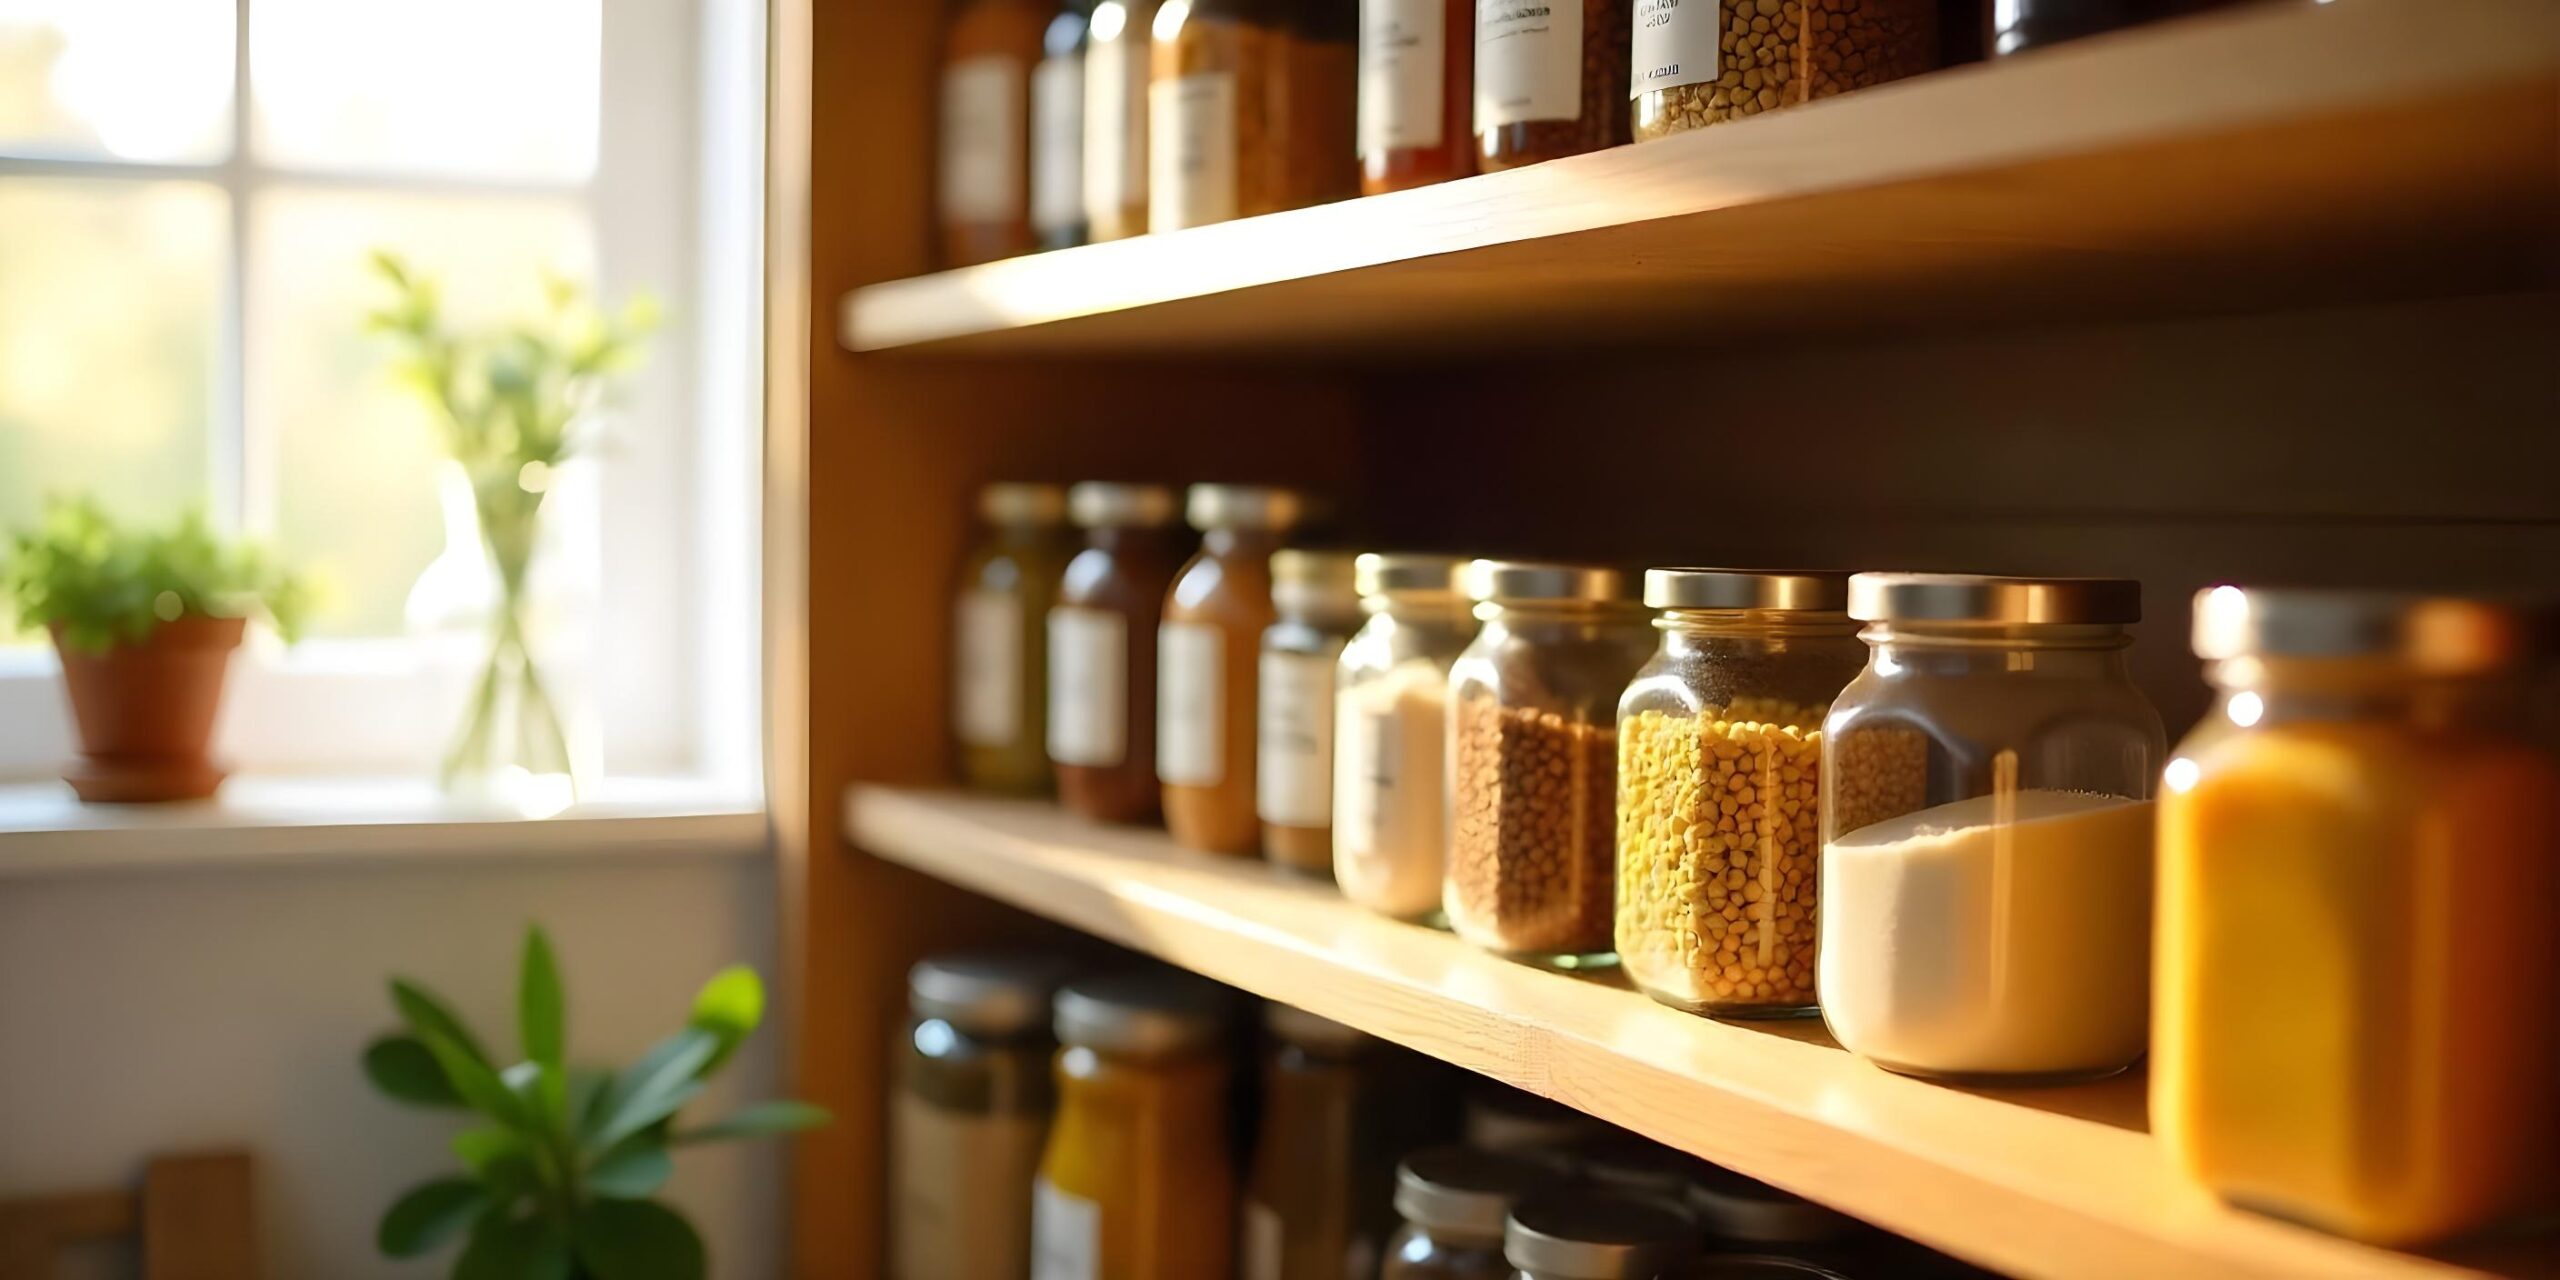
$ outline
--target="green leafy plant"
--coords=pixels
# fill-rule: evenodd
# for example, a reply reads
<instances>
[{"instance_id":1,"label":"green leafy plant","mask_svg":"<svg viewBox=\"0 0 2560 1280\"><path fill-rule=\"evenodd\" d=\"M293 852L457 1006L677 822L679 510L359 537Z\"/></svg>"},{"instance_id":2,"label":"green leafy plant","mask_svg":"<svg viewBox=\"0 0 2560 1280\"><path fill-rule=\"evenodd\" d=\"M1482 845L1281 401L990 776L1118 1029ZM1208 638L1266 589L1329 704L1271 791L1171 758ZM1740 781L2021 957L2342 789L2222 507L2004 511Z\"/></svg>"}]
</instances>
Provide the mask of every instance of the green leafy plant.
<instances>
[{"instance_id":1,"label":"green leafy plant","mask_svg":"<svg viewBox=\"0 0 2560 1280\"><path fill-rule=\"evenodd\" d=\"M58 627L61 645L78 652L100 653L120 643L141 643L157 625L191 615L222 618L265 616L288 641L296 637L307 600L307 587L253 544L216 537L199 512L187 512L170 528L146 531L117 523L93 498L51 500L36 526L13 533L5 562L0 562L0 586L23 627Z\"/></svg>"},{"instance_id":2,"label":"green leafy plant","mask_svg":"<svg viewBox=\"0 0 2560 1280\"><path fill-rule=\"evenodd\" d=\"M415 1186L388 1209L377 1228L377 1247L388 1256L410 1258L467 1235L451 1274L458 1280L685 1280L705 1274L704 1245L682 1214L652 1198L672 1172L671 1148L692 1143L763 1136L811 1128L830 1119L821 1108L791 1100L756 1104L701 1128L678 1128L675 1115L751 1034L763 1016L764 991L753 969L736 965L714 976L697 994L686 1026L619 1071L569 1065L566 1054L566 998L549 940L534 926L523 941L518 1014L522 1060L502 1067L443 1001L412 981L394 978L389 991L406 1030L377 1039L364 1051L364 1072L377 1089L402 1103L475 1112L476 1123L451 1140L466 1173Z\"/></svg>"}]
</instances>

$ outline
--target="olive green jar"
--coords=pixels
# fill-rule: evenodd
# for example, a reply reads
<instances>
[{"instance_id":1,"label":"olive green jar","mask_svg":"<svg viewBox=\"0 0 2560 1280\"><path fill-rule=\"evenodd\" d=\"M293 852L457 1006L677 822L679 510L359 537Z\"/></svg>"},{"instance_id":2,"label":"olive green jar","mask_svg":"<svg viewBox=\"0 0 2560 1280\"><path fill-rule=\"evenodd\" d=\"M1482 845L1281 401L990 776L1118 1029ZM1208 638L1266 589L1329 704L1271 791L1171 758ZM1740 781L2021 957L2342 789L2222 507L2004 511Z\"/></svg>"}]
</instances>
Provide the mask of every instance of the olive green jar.
<instances>
[{"instance_id":1,"label":"olive green jar","mask_svg":"<svg viewBox=\"0 0 2560 1280\"><path fill-rule=\"evenodd\" d=\"M1019 794L1046 793L1051 778L1046 747L1047 621L1070 550L1064 524L1066 497L1055 485L1000 483L986 486L979 496L982 537L963 563L955 595L953 622L953 730L962 780L973 788Z\"/></svg>"}]
</instances>

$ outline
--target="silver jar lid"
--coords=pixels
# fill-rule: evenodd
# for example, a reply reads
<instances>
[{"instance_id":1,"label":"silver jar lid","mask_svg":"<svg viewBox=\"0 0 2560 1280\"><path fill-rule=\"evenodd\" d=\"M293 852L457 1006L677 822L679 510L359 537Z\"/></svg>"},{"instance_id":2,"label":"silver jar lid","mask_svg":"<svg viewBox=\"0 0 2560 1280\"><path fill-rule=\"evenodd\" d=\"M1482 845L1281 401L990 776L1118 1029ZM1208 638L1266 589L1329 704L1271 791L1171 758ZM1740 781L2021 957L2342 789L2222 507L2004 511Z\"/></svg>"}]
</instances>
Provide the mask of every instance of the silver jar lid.
<instances>
[{"instance_id":1,"label":"silver jar lid","mask_svg":"<svg viewBox=\"0 0 2560 1280\"><path fill-rule=\"evenodd\" d=\"M1221 1039L1232 1013L1232 997L1223 987L1184 972L1163 969L1143 969L1078 980L1059 991L1055 1000L1055 1035L1061 1044L1138 1057L1168 1056L1208 1047Z\"/></svg>"},{"instance_id":2,"label":"silver jar lid","mask_svg":"<svg viewBox=\"0 0 2560 1280\"><path fill-rule=\"evenodd\" d=\"M1606 1126L1589 1115L1565 1105L1503 1085L1487 1083L1470 1092L1464 1104L1463 1135L1467 1144L1484 1150L1516 1154L1548 1164L1562 1163L1562 1152L1572 1144L1606 1132Z\"/></svg>"},{"instance_id":3,"label":"silver jar lid","mask_svg":"<svg viewBox=\"0 0 2560 1280\"><path fill-rule=\"evenodd\" d=\"M1685 1211L1669 1203L1638 1196L1578 1193L1526 1200L1515 1209L1504 1230L1504 1256L1511 1265L1546 1280L1654 1280L1666 1270L1691 1260L1696 1251L1696 1227Z\"/></svg>"},{"instance_id":4,"label":"silver jar lid","mask_svg":"<svg viewBox=\"0 0 2560 1280\"><path fill-rule=\"evenodd\" d=\"M1309 1049L1340 1054L1352 1053L1370 1041L1370 1037L1356 1029L1278 1001L1268 1001L1264 1007L1263 1021L1267 1030L1282 1041Z\"/></svg>"},{"instance_id":5,"label":"silver jar lid","mask_svg":"<svg viewBox=\"0 0 2560 1280\"><path fill-rule=\"evenodd\" d=\"M2367 591L2224 586L2199 591L2194 603L2193 645L2196 655L2211 662L2246 657L2299 658L2389 657L2432 675L2480 674L2522 665L2548 641L2548 611L2526 604L2478 598Z\"/></svg>"},{"instance_id":6,"label":"silver jar lid","mask_svg":"<svg viewBox=\"0 0 2560 1280\"><path fill-rule=\"evenodd\" d=\"M1609 1191L1643 1195L1686 1204L1705 1164L1691 1155L1621 1130L1580 1139L1567 1150L1566 1157L1592 1182Z\"/></svg>"},{"instance_id":7,"label":"silver jar lid","mask_svg":"<svg viewBox=\"0 0 2560 1280\"><path fill-rule=\"evenodd\" d=\"M1073 485L1068 492L1069 513L1074 523L1081 528L1160 527L1172 523L1178 512L1178 500L1171 487L1149 484L1090 481Z\"/></svg>"},{"instance_id":8,"label":"silver jar lid","mask_svg":"<svg viewBox=\"0 0 2560 1280\"><path fill-rule=\"evenodd\" d=\"M1639 602L1635 577L1614 567L1565 563L1476 559L1467 564L1461 576L1462 590L1468 599L1479 602L1520 602L1543 601L1633 605Z\"/></svg>"},{"instance_id":9,"label":"silver jar lid","mask_svg":"<svg viewBox=\"0 0 2560 1280\"><path fill-rule=\"evenodd\" d=\"M1185 511L1188 523L1197 530L1246 529L1285 531L1306 519L1312 506L1308 497L1299 491L1284 488L1210 483L1192 485L1187 492Z\"/></svg>"},{"instance_id":10,"label":"silver jar lid","mask_svg":"<svg viewBox=\"0 0 2560 1280\"><path fill-rule=\"evenodd\" d=\"M978 510L981 518L989 524L1046 526L1061 523L1066 511L1066 492L1058 485L1042 483L998 482L982 486L978 496Z\"/></svg>"},{"instance_id":11,"label":"silver jar lid","mask_svg":"<svg viewBox=\"0 0 2560 1280\"><path fill-rule=\"evenodd\" d=\"M1357 615L1360 600L1355 587L1355 557L1349 552L1285 547L1272 553L1268 566L1272 585L1272 601L1284 613Z\"/></svg>"},{"instance_id":12,"label":"silver jar lid","mask_svg":"<svg viewBox=\"0 0 2560 1280\"><path fill-rule=\"evenodd\" d=\"M1374 552L1358 555L1355 568L1355 590L1363 597L1386 595L1445 596L1454 602L1458 595L1458 580L1464 561L1458 557L1428 553Z\"/></svg>"},{"instance_id":13,"label":"silver jar lid","mask_svg":"<svg viewBox=\"0 0 2560 1280\"><path fill-rule=\"evenodd\" d=\"M1758 571L1711 568L1668 567L1648 569L1644 577L1643 603L1655 609L1748 610L1839 613L1846 607L1849 573L1822 571Z\"/></svg>"},{"instance_id":14,"label":"silver jar lid","mask_svg":"<svg viewBox=\"0 0 2560 1280\"><path fill-rule=\"evenodd\" d=\"M1859 621L2013 624L2127 624L2140 621L2140 585L2136 580L2109 578L2032 578L1961 574L1882 572L1861 572L1848 579L1847 612Z\"/></svg>"},{"instance_id":15,"label":"silver jar lid","mask_svg":"<svg viewBox=\"0 0 2560 1280\"><path fill-rule=\"evenodd\" d=\"M1398 1166L1394 1208L1401 1218L1430 1232L1487 1243L1501 1241L1510 1212L1521 1199L1555 1183L1559 1175L1549 1167L1517 1157L1450 1144L1410 1153Z\"/></svg>"},{"instance_id":16,"label":"silver jar lid","mask_svg":"<svg viewBox=\"0 0 2560 1280\"><path fill-rule=\"evenodd\" d=\"M1052 998L1070 968L1061 957L1032 953L986 952L931 956L912 966L909 976L910 1008L917 1017L943 1020L970 1034L999 1037L1018 1035L1039 1026L1050 1017Z\"/></svg>"},{"instance_id":17,"label":"silver jar lid","mask_svg":"<svg viewBox=\"0 0 2560 1280\"><path fill-rule=\"evenodd\" d=\"M1722 1167L1702 1162L1694 1175L1687 1203L1710 1235L1720 1239L1760 1244L1808 1244L1836 1240L1860 1233L1859 1223L1839 1212Z\"/></svg>"}]
</instances>

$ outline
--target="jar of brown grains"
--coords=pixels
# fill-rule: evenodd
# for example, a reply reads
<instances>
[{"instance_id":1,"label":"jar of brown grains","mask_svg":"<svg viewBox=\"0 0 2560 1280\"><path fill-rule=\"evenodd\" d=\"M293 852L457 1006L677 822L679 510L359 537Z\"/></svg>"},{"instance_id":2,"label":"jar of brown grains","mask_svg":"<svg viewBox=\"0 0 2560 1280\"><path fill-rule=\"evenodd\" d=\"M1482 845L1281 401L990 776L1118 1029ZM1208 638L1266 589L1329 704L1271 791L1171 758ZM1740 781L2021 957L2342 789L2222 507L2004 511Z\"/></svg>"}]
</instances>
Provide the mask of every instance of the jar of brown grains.
<instances>
[{"instance_id":1,"label":"jar of brown grains","mask_svg":"<svg viewBox=\"0 0 2560 1280\"><path fill-rule=\"evenodd\" d=\"M1864 649L1845 610L1846 574L1674 569L1647 572L1644 603L1660 611L1661 646L1619 702L1617 948L1629 976L1642 991L1673 1007L1720 1016L1785 1016L1813 1012L1819 843L1820 724L1831 702L1864 665Z\"/></svg>"},{"instance_id":2,"label":"jar of brown grains","mask_svg":"<svg viewBox=\"0 0 2560 1280\"><path fill-rule=\"evenodd\" d=\"M1630 81L1636 139L1657 138L1928 71L1937 65L1939 12L1935 0L1634 0Z\"/></svg>"},{"instance_id":3,"label":"jar of brown grains","mask_svg":"<svg viewBox=\"0 0 2560 1280\"><path fill-rule=\"evenodd\" d=\"M1455 932L1475 945L1522 961L1559 968L1601 967L1615 962L1612 939L1617 699L1653 646L1631 574L1610 568L1478 559L1463 576L1482 629L1452 669L1450 779L1452 844L1443 903Z\"/></svg>"}]
</instances>

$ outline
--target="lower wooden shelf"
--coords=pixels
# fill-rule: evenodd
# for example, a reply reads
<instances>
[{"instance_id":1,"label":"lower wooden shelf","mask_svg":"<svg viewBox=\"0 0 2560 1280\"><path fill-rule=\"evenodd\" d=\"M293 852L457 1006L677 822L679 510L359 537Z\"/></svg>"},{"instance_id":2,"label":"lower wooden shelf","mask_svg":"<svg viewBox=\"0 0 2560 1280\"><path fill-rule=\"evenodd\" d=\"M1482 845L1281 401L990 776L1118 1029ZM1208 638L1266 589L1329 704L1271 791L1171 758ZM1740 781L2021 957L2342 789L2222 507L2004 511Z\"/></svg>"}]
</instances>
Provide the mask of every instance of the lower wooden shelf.
<instances>
[{"instance_id":1,"label":"lower wooden shelf","mask_svg":"<svg viewBox=\"0 0 2560 1280\"><path fill-rule=\"evenodd\" d=\"M858 785L845 794L847 838L865 851L1267 998L1287 1002L1569 1105L1978 1263L2018 1275L2064 1277L2412 1277L2560 1275L2560 1241L2543 1238L2426 1257L2376 1250L2223 1206L2173 1175L2148 1135L2140 1077L2045 1091L1957 1089L1886 1074L1836 1047L1817 1022L1727 1025L1671 1011L1614 981L1546 973L1487 956L1442 933L1384 920L1349 904L1331 889L1260 864L1178 850L1161 832L1094 826L1040 803Z\"/></svg>"}]
</instances>

